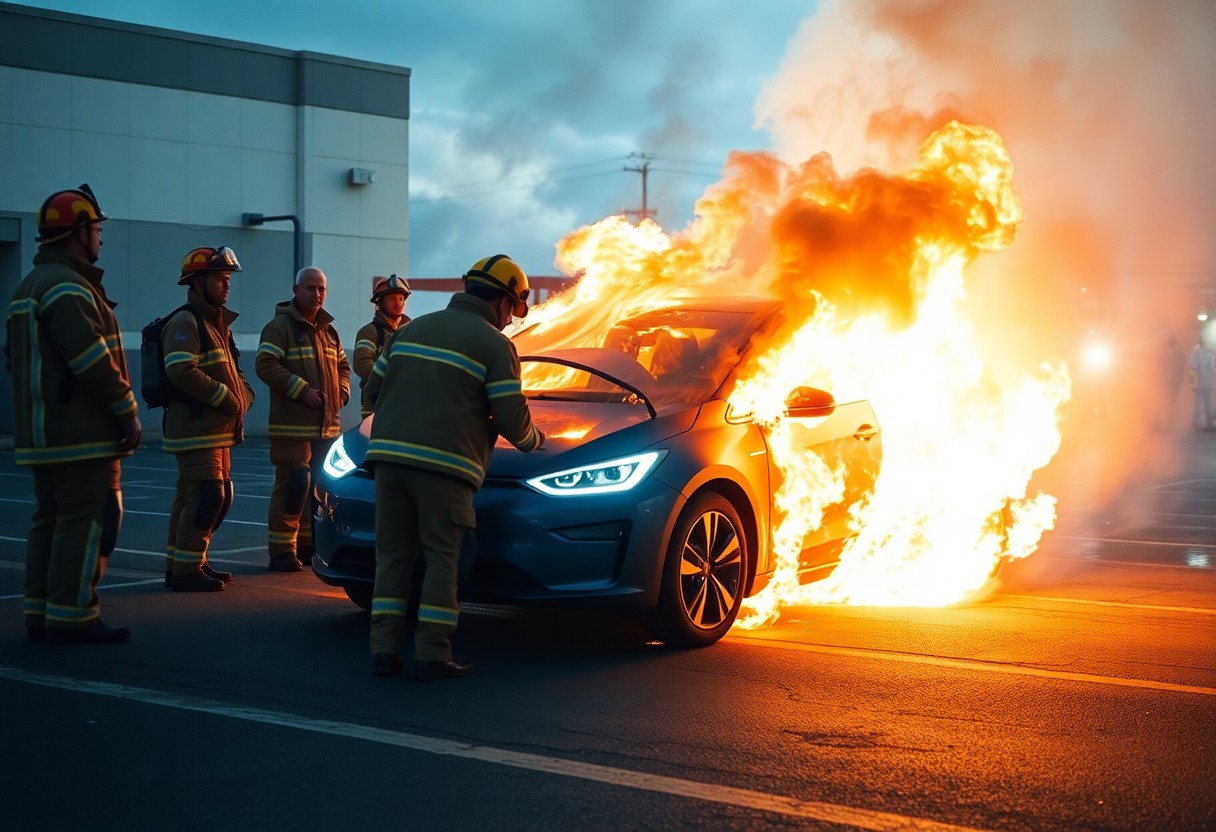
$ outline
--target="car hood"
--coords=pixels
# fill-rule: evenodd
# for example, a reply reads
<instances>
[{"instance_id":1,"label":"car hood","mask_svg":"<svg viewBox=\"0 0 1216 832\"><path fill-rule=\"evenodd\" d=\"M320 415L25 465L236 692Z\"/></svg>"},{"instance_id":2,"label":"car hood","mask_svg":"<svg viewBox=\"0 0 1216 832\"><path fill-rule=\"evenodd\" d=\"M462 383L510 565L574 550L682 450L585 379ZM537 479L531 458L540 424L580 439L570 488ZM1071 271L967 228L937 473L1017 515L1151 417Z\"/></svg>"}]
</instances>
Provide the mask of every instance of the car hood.
<instances>
[{"instance_id":1,"label":"car hood","mask_svg":"<svg viewBox=\"0 0 1216 832\"><path fill-rule=\"evenodd\" d=\"M660 409L652 420L642 404L598 403L534 400L528 402L534 423L547 436L543 447L526 455L500 437L491 458L487 479L520 479L637 452L651 445L692 429L700 406L679 405ZM358 465L363 463L374 417L374 413L344 435L343 440L347 455Z\"/></svg>"}]
</instances>

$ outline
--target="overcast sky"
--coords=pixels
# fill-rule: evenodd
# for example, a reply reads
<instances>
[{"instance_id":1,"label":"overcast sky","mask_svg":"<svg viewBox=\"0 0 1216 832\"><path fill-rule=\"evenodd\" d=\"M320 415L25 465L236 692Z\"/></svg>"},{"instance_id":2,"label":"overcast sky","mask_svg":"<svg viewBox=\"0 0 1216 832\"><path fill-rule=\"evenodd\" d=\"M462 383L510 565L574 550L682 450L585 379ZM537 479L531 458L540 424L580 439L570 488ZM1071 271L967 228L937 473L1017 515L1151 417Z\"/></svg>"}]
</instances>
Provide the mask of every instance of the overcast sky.
<instances>
[{"instance_id":1,"label":"overcast sky","mask_svg":"<svg viewBox=\"0 0 1216 832\"><path fill-rule=\"evenodd\" d=\"M567 232L621 210L641 208L642 174L625 170L648 161L629 154L649 153L648 206L668 228L681 228L691 217L694 200L718 177L728 150L767 148L767 133L754 129L753 105L765 80L776 72L789 39L816 5L812 0L515 0L207 0L29 0L28 5L297 50L309 50L411 68L410 273L417 276L459 275L478 258L501 251L518 258L530 274L554 274L554 243Z\"/></svg>"}]
</instances>

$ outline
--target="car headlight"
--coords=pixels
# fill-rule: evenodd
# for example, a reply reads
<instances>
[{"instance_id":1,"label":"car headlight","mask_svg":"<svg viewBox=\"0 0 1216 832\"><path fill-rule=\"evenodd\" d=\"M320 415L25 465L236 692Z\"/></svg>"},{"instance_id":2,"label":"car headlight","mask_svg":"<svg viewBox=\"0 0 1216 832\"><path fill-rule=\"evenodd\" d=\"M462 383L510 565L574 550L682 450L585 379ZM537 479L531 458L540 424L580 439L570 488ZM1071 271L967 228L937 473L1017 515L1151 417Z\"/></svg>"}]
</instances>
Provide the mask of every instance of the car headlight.
<instances>
[{"instance_id":1,"label":"car headlight","mask_svg":"<svg viewBox=\"0 0 1216 832\"><path fill-rule=\"evenodd\" d=\"M339 436L331 445L327 452L322 466L325 473L333 479L339 479L353 472L358 466L351 460L345 449L343 436Z\"/></svg>"},{"instance_id":2,"label":"car headlight","mask_svg":"<svg viewBox=\"0 0 1216 832\"><path fill-rule=\"evenodd\" d=\"M545 494L555 496L578 496L619 492L631 489L640 483L667 452L658 450L548 474L526 480L527 485Z\"/></svg>"}]
</instances>

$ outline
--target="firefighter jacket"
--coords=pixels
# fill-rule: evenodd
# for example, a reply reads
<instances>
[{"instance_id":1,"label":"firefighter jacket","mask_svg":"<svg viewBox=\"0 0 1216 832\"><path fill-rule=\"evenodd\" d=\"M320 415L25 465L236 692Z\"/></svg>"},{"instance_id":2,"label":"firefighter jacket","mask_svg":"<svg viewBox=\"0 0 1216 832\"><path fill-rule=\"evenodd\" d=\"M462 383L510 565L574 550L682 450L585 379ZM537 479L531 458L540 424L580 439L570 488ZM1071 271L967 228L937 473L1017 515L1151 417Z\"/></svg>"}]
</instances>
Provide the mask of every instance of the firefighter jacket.
<instances>
[{"instance_id":1,"label":"firefighter jacket","mask_svg":"<svg viewBox=\"0 0 1216 832\"><path fill-rule=\"evenodd\" d=\"M44 465L129 456L132 452L117 450L123 432L119 419L135 419L138 412L114 308L102 287L103 270L74 257L52 245L42 245L33 260L34 266L15 291L7 319L5 363L14 380L14 454L18 465Z\"/></svg>"},{"instance_id":2,"label":"firefighter jacket","mask_svg":"<svg viewBox=\"0 0 1216 832\"><path fill-rule=\"evenodd\" d=\"M484 479L498 433L523 452L533 451L543 443L544 436L534 425L521 386L519 359L514 344L492 324L493 312L487 303L466 293L455 294L446 309L419 317L396 331L377 360L366 387L376 411L365 459L387 462L454 475L479 489Z\"/></svg>"},{"instance_id":3,"label":"firefighter jacket","mask_svg":"<svg viewBox=\"0 0 1216 832\"><path fill-rule=\"evenodd\" d=\"M230 327L238 314L222 306L216 307L207 303L203 296L191 289L186 300L201 317L206 332L200 334L196 315L189 310L181 310L169 320L162 333L164 359L166 374L180 396L175 395L166 409L163 419L163 449L174 454L203 449L230 447L242 443L244 418L252 403L254 394L238 364L239 354L232 339Z\"/></svg>"},{"instance_id":4,"label":"firefighter jacket","mask_svg":"<svg viewBox=\"0 0 1216 832\"><path fill-rule=\"evenodd\" d=\"M404 315L395 323L378 310L373 320L358 331L352 357L353 371L360 380L361 400L361 414L364 418L372 412L372 407L366 396L366 384L375 362L382 350L385 343L397 328L410 322L410 318Z\"/></svg>"},{"instance_id":5,"label":"firefighter jacket","mask_svg":"<svg viewBox=\"0 0 1216 832\"><path fill-rule=\"evenodd\" d=\"M341 409L350 398L350 366L336 330L332 325L333 317L322 308L318 312L315 324L304 319L292 300L276 304L276 315L263 329L255 363L256 374L270 389L268 436L273 438L326 439L336 437L341 431ZM309 387L321 392L323 407L315 410L298 400Z\"/></svg>"}]
</instances>

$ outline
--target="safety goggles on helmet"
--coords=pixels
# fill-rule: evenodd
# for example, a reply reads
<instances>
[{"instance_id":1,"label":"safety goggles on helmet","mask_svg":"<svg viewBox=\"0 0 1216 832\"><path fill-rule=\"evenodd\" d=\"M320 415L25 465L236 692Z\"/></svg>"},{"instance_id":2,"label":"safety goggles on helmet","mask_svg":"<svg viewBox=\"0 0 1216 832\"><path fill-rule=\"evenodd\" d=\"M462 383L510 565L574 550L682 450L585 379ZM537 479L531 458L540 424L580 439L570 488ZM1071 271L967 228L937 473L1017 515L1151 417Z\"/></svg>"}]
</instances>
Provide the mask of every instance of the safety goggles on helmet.
<instances>
[{"instance_id":1,"label":"safety goggles on helmet","mask_svg":"<svg viewBox=\"0 0 1216 832\"><path fill-rule=\"evenodd\" d=\"M528 312L528 301L530 294L530 289L527 276L519 265L505 255L500 254L480 260L471 267L463 277L466 282L482 285L506 293L513 301L513 316L524 319Z\"/></svg>"},{"instance_id":2,"label":"safety goggles on helmet","mask_svg":"<svg viewBox=\"0 0 1216 832\"><path fill-rule=\"evenodd\" d=\"M390 294L401 294L407 297L411 294L410 285L406 279L393 274L386 279L381 277L375 278L371 302L376 303L384 296Z\"/></svg>"},{"instance_id":3,"label":"safety goggles on helmet","mask_svg":"<svg viewBox=\"0 0 1216 832\"><path fill-rule=\"evenodd\" d=\"M108 218L101 210L94 194L88 184L82 184L78 189L66 190L53 193L42 203L37 215L38 236L35 242L42 243L54 242L68 238L79 226L100 223Z\"/></svg>"},{"instance_id":4,"label":"safety goggles on helmet","mask_svg":"<svg viewBox=\"0 0 1216 832\"><path fill-rule=\"evenodd\" d=\"M228 245L218 247L201 247L194 249L187 254L183 261L179 285L184 285L196 274L209 271L238 272L242 270L234 251Z\"/></svg>"}]
</instances>

